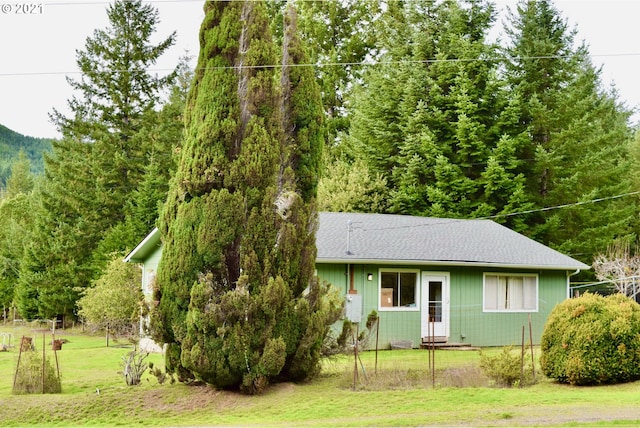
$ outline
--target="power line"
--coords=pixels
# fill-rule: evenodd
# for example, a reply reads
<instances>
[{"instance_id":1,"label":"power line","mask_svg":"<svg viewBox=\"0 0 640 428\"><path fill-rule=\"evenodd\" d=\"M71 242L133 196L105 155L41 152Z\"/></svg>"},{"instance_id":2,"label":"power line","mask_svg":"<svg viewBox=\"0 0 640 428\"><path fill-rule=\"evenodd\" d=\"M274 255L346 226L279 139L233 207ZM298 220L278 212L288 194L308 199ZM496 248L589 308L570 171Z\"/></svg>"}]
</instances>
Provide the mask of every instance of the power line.
<instances>
[{"instance_id":1,"label":"power line","mask_svg":"<svg viewBox=\"0 0 640 428\"><path fill-rule=\"evenodd\" d=\"M76 1L78 2L70 1L62 1L46 2L46 1L41 4L46 7L53 6L64 6L87 5L98 5L102 4L107 5L113 4L113 1ZM201 3L204 0L143 0L143 3L193 3L197 2Z\"/></svg>"},{"instance_id":2,"label":"power line","mask_svg":"<svg viewBox=\"0 0 640 428\"><path fill-rule=\"evenodd\" d=\"M491 216L480 218L481 219L489 219L509 217L517 215L528 214L538 212L548 211L558 209L577 206L589 204L611 200L629 196L636 195L640 194L640 191L636 191L623 194L608 197L598 198L587 201L583 201L572 203L559 205L555 206L523 211L514 213L504 214L499 214Z\"/></svg>"},{"instance_id":3,"label":"power line","mask_svg":"<svg viewBox=\"0 0 640 428\"><path fill-rule=\"evenodd\" d=\"M640 191L636 191L607 197L597 198L586 201L582 201L541 208L522 211L504 214L499 214L483 217L459 219L445 219L441 222L435 223L427 223L408 225L377 228L362 228L363 230L370 231L406 229L421 227L428 227L465 221L474 220L489 220L528 214L578 206L612 200L635 195L640 195Z\"/></svg>"},{"instance_id":4,"label":"power line","mask_svg":"<svg viewBox=\"0 0 640 428\"><path fill-rule=\"evenodd\" d=\"M385 61L381 60L373 60L353 62L326 62L295 64L276 64L233 66L199 67L194 68L196 71L209 70L227 70L250 69L267 69L280 68L284 66L289 67L315 67L319 68L330 67L343 67L366 66L389 65L400 65L448 63L469 62L479 61L486 62L498 62L552 59L569 59L572 55L540 55L542 56L519 57L508 57L464 58L438 59ZM55 75L66 75L83 74L82 71L43 71L41 72L10 72L0 73L0 77L34 76ZM591 55L591 57L621 57L640 56L640 53L620 53L618 54L613 54ZM149 72L170 72L174 69L166 68L152 68L147 70ZM101 73L120 73L129 72L132 70L109 70ZM166 0L169 1L180 1L178 0ZM190 0L180 0L183 1L192 1Z\"/></svg>"},{"instance_id":5,"label":"power line","mask_svg":"<svg viewBox=\"0 0 640 428\"><path fill-rule=\"evenodd\" d=\"M573 289L577 289L595 286L598 285L609 284L613 283L626 281L631 280L635 281L636 280L640 280L640 276L634 275L636 276L632 276L621 278L612 278L607 280L596 282L592 282L580 285L572 286L569 288Z\"/></svg>"}]
</instances>

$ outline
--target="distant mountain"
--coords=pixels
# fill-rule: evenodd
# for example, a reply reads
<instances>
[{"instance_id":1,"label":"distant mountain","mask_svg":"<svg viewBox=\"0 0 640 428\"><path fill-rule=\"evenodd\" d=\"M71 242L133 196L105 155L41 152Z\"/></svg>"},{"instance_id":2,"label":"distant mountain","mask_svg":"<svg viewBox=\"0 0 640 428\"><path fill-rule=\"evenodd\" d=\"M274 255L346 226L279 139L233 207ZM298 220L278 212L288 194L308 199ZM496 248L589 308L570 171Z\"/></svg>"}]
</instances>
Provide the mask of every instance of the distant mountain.
<instances>
[{"instance_id":1,"label":"distant mountain","mask_svg":"<svg viewBox=\"0 0 640 428\"><path fill-rule=\"evenodd\" d=\"M37 174L42 173L44 169L43 153L46 151L51 151L51 147L52 139L28 137L11 130L0 124L0 186L3 188L9 175L12 161L16 158L22 149L30 160L32 171Z\"/></svg>"}]
</instances>

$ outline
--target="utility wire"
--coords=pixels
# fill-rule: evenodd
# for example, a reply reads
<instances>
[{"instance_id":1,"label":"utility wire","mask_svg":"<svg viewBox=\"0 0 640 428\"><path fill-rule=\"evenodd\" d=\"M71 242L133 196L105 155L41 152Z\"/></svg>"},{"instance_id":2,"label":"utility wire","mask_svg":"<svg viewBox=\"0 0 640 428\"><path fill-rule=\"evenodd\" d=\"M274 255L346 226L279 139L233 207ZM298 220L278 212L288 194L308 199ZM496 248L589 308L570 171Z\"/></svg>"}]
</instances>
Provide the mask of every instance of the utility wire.
<instances>
[{"instance_id":1,"label":"utility wire","mask_svg":"<svg viewBox=\"0 0 640 428\"><path fill-rule=\"evenodd\" d=\"M473 220L487 220L510 217L520 215L528 214L572 207L612 200L635 195L640 195L640 191L636 191L607 197L597 198L586 201L582 201L541 208L522 211L504 214L498 214L484 217L457 219L442 219L443 221L435 223L426 223L409 225L374 228L362 228L363 230L368 231L407 229L422 227L428 227Z\"/></svg>"},{"instance_id":2,"label":"utility wire","mask_svg":"<svg viewBox=\"0 0 640 428\"><path fill-rule=\"evenodd\" d=\"M601 285L610 283L623 282L621 281L636 280L636 279L640 280L640 276L635 275L637 276L632 276L621 278L612 278L607 280L596 282L591 282L584 284L572 286L569 288L576 289L591 287L597 285ZM579 283L575 283L573 284L577 284Z\"/></svg>"},{"instance_id":3,"label":"utility wire","mask_svg":"<svg viewBox=\"0 0 640 428\"><path fill-rule=\"evenodd\" d=\"M218 70L259 69L267 69L280 68L284 66L292 68L297 67L316 67L320 68L329 67L379 66L377 65L424 64L449 63L482 61L487 62L536 60L549 59L569 59L573 55L540 55L542 56L518 57L506 57L466 58L437 59L415 60L399 60L395 61L373 60L353 62L326 62L295 64L277 64L230 66L202 67L196 67L195 71ZM43 71L41 72L4 72L0 73L0 77L32 76L53 75L64 75L83 74L83 71ZM621 53L617 54L590 55L591 57L598 56L612 56L619 57L640 56L640 53ZM147 72L172 72L173 68L149 68ZM131 72L131 70L109 70L101 73L118 73Z\"/></svg>"},{"instance_id":4,"label":"utility wire","mask_svg":"<svg viewBox=\"0 0 640 428\"><path fill-rule=\"evenodd\" d=\"M516 215L519 215L552 210L583 205L595 203L640 194L640 191L636 191L623 194L589 200L590 201L582 201L568 204L564 204L555 206L518 212L517 213L501 214L485 217L479 219L489 219L509 217Z\"/></svg>"}]
</instances>

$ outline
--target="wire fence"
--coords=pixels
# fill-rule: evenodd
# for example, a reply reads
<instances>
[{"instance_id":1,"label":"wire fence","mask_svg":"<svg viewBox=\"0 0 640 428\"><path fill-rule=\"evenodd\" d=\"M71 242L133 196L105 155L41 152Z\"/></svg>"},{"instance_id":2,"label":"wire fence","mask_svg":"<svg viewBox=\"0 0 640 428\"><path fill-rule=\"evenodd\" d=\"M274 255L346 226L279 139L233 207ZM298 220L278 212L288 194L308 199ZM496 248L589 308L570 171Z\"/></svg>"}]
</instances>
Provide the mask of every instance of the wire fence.
<instances>
[{"instance_id":1,"label":"wire fence","mask_svg":"<svg viewBox=\"0 0 640 428\"><path fill-rule=\"evenodd\" d=\"M578 297L585 292L594 292L605 295L620 292L640 303L640 276L635 275L633 276L618 278L614 278L606 280L581 284L578 284L570 286L570 293L571 297Z\"/></svg>"}]
</instances>

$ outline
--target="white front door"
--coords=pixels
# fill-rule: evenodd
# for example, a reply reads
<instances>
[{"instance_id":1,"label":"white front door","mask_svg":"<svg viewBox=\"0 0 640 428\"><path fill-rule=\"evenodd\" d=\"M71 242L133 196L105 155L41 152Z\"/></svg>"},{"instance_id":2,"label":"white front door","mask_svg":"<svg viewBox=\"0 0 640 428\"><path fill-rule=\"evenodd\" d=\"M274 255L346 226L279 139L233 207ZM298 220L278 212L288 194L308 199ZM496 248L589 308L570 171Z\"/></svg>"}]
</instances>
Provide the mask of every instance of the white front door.
<instances>
[{"instance_id":1,"label":"white front door","mask_svg":"<svg viewBox=\"0 0 640 428\"><path fill-rule=\"evenodd\" d=\"M440 272L422 272L421 279L421 334L423 338L429 338L433 336L436 338L448 338L449 332L449 274Z\"/></svg>"}]
</instances>

